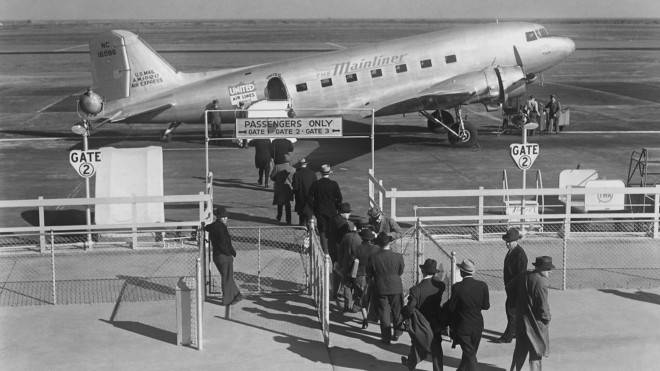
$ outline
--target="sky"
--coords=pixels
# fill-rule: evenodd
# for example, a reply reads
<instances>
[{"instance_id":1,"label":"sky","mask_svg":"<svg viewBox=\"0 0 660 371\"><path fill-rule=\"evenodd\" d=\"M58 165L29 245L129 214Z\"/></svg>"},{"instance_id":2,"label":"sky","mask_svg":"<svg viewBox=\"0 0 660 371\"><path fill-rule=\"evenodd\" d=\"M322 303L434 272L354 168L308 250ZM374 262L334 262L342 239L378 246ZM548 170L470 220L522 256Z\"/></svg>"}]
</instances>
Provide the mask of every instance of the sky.
<instances>
[{"instance_id":1,"label":"sky","mask_svg":"<svg viewBox=\"0 0 660 371\"><path fill-rule=\"evenodd\" d=\"M464 18L521 18L525 19L544 18L660 18L660 0L655 0L0 0L0 20L86 20L109 19L245 19L366 18L441 18L445 19Z\"/></svg>"}]
</instances>

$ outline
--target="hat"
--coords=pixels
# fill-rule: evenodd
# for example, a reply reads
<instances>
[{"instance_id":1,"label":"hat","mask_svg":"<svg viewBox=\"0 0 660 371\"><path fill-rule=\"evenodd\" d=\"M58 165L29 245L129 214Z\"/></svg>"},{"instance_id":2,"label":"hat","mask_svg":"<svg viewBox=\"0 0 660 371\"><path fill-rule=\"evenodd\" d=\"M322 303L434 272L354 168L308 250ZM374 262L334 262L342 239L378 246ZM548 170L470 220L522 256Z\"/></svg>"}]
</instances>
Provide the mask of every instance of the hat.
<instances>
[{"instance_id":1,"label":"hat","mask_svg":"<svg viewBox=\"0 0 660 371\"><path fill-rule=\"evenodd\" d=\"M554 269L555 269L555 267L552 262L552 257L548 256L539 256L541 257L536 257L536 261L532 264L540 271L548 271Z\"/></svg>"},{"instance_id":2,"label":"hat","mask_svg":"<svg viewBox=\"0 0 660 371\"><path fill-rule=\"evenodd\" d=\"M370 241L374 239L376 237L374 233L371 229L365 228L363 229L361 229L359 233L360 237L364 240Z\"/></svg>"},{"instance_id":3,"label":"hat","mask_svg":"<svg viewBox=\"0 0 660 371\"><path fill-rule=\"evenodd\" d=\"M321 167L321 174L324 175L328 175L332 173L332 171L330 165L326 164L323 164Z\"/></svg>"},{"instance_id":4,"label":"hat","mask_svg":"<svg viewBox=\"0 0 660 371\"><path fill-rule=\"evenodd\" d=\"M214 208L214 215L218 217L219 218L228 217L228 214L225 208L221 206Z\"/></svg>"},{"instance_id":5,"label":"hat","mask_svg":"<svg viewBox=\"0 0 660 371\"><path fill-rule=\"evenodd\" d=\"M503 236L502 234L502 239L506 242L511 242L516 241L522 238L521 234L520 236L520 231L516 228L511 228L507 230L507 231Z\"/></svg>"},{"instance_id":6,"label":"hat","mask_svg":"<svg viewBox=\"0 0 660 371\"><path fill-rule=\"evenodd\" d=\"M340 214L351 213L351 207L350 203L346 202L340 204L339 212Z\"/></svg>"},{"instance_id":7,"label":"hat","mask_svg":"<svg viewBox=\"0 0 660 371\"><path fill-rule=\"evenodd\" d=\"M473 274L475 271L475 264L472 260L468 259L464 259L460 264L457 264L457 266L461 271L466 273Z\"/></svg>"},{"instance_id":8,"label":"hat","mask_svg":"<svg viewBox=\"0 0 660 371\"><path fill-rule=\"evenodd\" d=\"M359 217L354 219L354 221L357 226L362 228L363 227L369 225L369 219L365 217L361 217L361 216Z\"/></svg>"},{"instance_id":9,"label":"hat","mask_svg":"<svg viewBox=\"0 0 660 371\"><path fill-rule=\"evenodd\" d=\"M368 214L369 216L374 218L377 217L382 214L382 212L379 208L374 206L375 207L371 207L368 211Z\"/></svg>"},{"instance_id":10,"label":"hat","mask_svg":"<svg viewBox=\"0 0 660 371\"><path fill-rule=\"evenodd\" d=\"M419 265L419 266L423 273L428 274L434 274L439 272L442 270L437 269L437 264L436 260L432 259L426 259L424 263L425 264Z\"/></svg>"},{"instance_id":11,"label":"hat","mask_svg":"<svg viewBox=\"0 0 660 371\"><path fill-rule=\"evenodd\" d=\"M394 241L393 237L384 232L380 232L376 238L375 243L379 246L383 247Z\"/></svg>"}]
</instances>

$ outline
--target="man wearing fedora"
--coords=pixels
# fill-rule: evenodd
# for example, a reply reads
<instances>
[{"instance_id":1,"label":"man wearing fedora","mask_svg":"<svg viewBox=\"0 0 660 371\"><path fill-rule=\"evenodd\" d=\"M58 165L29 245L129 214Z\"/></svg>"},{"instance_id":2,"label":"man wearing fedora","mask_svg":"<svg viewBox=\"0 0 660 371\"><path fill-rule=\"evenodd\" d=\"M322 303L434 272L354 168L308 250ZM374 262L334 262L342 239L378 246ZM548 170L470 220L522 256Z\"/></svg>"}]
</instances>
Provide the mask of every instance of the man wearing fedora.
<instances>
[{"instance_id":1,"label":"man wearing fedora","mask_svg":"<svg viewBox=\"0 0 660 371\"><path fill-rule=\"evenodd\" d=\"M432 357L433 371L443 370L443 353L441 345L441 303L445 285L437 274L441 272L437 267L437 261L427 258L423 265L419 266L424 277L421 282L409 289L408 303L402 310L403 317L410 322L411 345L408 357L401 357L402 363L410 370L415 370L417 364L426 358L430 352ZM419 317L420 313L424 320ZM421 328L427 326L428 322L428 328Z\"/></svg>"},{"instance_id":2,"label":"man wearing fedora","mask_svg":"<svg viewBox=\"0 0 660 371\"><path fill-rule=\"evenodd\" d=\"M322 245L327 252L334 255L334 251L328 251L327 233L330 232L332 218L337 214L343 200L342 194L338 183L330 179L330 175L332 172L330 165L324 164L321 167L321 178L313 182L310 188L309 197L313 212L317 220L317 225Z\"/></svg>"},{"instance_id":3,"label":"man wearing fedora","mask_svg":"<svg viewBox=\"0 0 660 371\"><path fill-rule=\"evenodd\" d=\"M272 159L272 142L268 139L253 139L248 145L255 147L255 155L254 160L255 168L258 169L258 179L257 184L262 185L266 188L268 188L269 178Z\"/></svg>"},{"instance_id":4,"label":"man wearing fedora","mask_svg":"<svg viewBox=\"0 0 660 371\"><path fill-rule=\"evenodd\" d=\"M293 176L293 182L292 186L294 194L295 204L295 210L298 215L299 225L304 227L308 222L308 217L313 213L309 199L309 193L311 186L317 179L315 172L307 167L308 164L306 158L299 159L298 167Z\"/></svg>"},{"instance_id":5,"label":"man wearing fedora","mask_svg":"<svg viewBox=\"0 0 660 371\"><path fill-rule=\"evenodd\" d=\"M374 296L380 321L381 337L381 341L386 344L390 344L393 341L397 341L402 332L401 327L402 322L401 317L401 311L403 304L403 288L401 277L404 271L404 263L403 256L392 251L390 246L394 239L385 233L380 233L376 238L375 242L380 247L380 251L373 255L370 260L367 267L367 275L373 277L374 283Z\"/></svg>"},{"instance_id":6,"label":"man wearing fedora","mask_svg":"<svg viewBox=\"0 0 660 371\"><path fill-rule=\"evenodd\" d=\"M550 272L554 267L551 256L540 256L532 263L535 267L534 271L528 272L520 278L518 287L519 291L517 306L517 331L516 342L510 370L521 370L527 356L529 354L530 371L541 371L541 362L542 356L549 357L549 325L551 317L548 299L549 278Z\"/></svg>"},{"instance_id":7,"label":"man wearing fedora","mask_svg":"<svg viewBox=\"0 0 660 371\"><path fill-rule=\"evenodd\" d=\"M287 153L284 157L285 162L275 165L269 178L274 182L273 200L272 204L277 206L277 213L276 218L278 222L281 222L283 211L284 210L285 220L287 225L291 225L291 201L293 197L292 186L292 179L294 170L289 161L289 156Z\"/></svg>"},{"instance_id":8,"label":"man wearing fedora","mask_svg":"<svg viewBox=\"0 0 660 371\"><path fill-rule=\"evenodd\" d=\"M507 326L502 336L495 341L502 343L510 343L515 336L516 332L516 308L518 288L516 284L518 278L527 271L528 258L525 252L518 242L522 237L518 229L514 228L510 228L502 237L506 244L508 250L504 260L503 273L504 286L506 294L505 309L507 320Z\"/></svg>"},{"instance_id":9,"label":"man wearing fedora","mask_svg":"<svg viewBox=\"0 0 660 371\"><path fill-rule=\"evenodd\" d=\"M397 239L402 237L403 231L396 221L393 220L384 214L381 209L375 206L368 209L368 215L370 219L370 223L377 234L383 232Z\"/></svg>"},{"instance_id":10,"label":"man wearing fedora","mask_svg":"<svg viewBox=\"0 0 660 371\"><path fill-rule=\"evenodd\" d=\"M372 257L379 252L380 248L371 242L376 236L369 228L362 228L359 233L361 243L357 245L352 244L348 252L348 258L346 276L352 279L353 297L351 301L357 306L359 306L362 316L362 328L365 329L368 327L368 311L370 303L371 292L369 290L370 280L367 274L367 267ZM357 269L354 268L357 263Z\"/></svg>"},{"instance_id":11,"label":"man wearing fedora","mask_svg":"<svg viewBox=\"0 0 660 371\"><path fill-rule=\"evenodd\" d=\"M224 207L217 207L214 211L214 221L210 224L203 227L208 232L210 241L212 246L212 258L221 276L223 299L223 305L227 306L238 302L242 300L242 296L234 280L233 273L233 262L236 252L232 244L231 238L226 225L228 221L228 213Z\"/></svg>"},{"instance_id":12,"label":"man wearing fedora","mask_svg":"<svg viewBox=\"0 0 660 371\"><path fill-rule=\"evenodd\" d=\"M463 280L457 283L452 286L451 297L447 304L448 311L451 315L451 334L454 344L460 345L462 350L462 358L457 371L472 371L476 370L478 362L476 357L484 326L483 317L481 311L489 309L490 305L489 300L489 291L486 283L472 278L476 270L473 260L467 259L457 265Z\"/></svg>"}]
</instances>

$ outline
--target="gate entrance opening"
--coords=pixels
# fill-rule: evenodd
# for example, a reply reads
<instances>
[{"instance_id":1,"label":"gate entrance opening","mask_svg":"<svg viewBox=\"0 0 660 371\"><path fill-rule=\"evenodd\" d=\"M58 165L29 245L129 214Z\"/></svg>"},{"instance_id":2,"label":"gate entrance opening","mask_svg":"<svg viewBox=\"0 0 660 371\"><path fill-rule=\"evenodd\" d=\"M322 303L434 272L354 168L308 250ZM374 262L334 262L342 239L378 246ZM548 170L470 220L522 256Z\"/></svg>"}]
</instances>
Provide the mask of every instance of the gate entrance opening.
<instances>
[{"instance_id":1,"label":"gate entrance opening","mask_svg":"<svg viewBox=\"0 0 660 371\"><path fill-rule=\"evenodd\" d=\"M288 100L288 95L286 87L280 77L274 77L269 79L267 83L265 94L267 100Z\"/></svg>"}]
</instances>

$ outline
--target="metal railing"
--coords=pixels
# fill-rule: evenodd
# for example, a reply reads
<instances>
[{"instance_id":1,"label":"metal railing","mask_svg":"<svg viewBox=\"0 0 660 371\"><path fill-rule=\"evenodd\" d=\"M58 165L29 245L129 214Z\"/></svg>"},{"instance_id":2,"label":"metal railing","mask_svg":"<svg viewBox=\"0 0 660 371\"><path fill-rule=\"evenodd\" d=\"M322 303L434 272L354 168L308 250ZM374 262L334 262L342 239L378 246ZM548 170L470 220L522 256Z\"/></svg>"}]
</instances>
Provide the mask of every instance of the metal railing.
<instances>
[{"instance_id":1,"label":"metal railing","mask_svg":"<svg viewBox=\"0 0 660 371\"><path fill-rule=\"evenodd\" d=\"M320 323L325 345L330 347L330 274L332 267L332 263L329 255L323 250L319 236L317 233L313 223L311 223L309 237L310 278L309 291L317 309L317 313Z\"/></svg>"},{"instance_id":2,"label":"metal railing","mask_svg":"<svg viewBox=\"0 0 660 371\"><path fill-rule=\"evenodd\" d=\"M485 189L481 187L477 189L450 190L406 191L395 188L387 189L371 170L368 175L369 187L369 201L372 206L380 206L396 221L414 223L419 220L424 223L468 223L473 226L471 233L476 240L481 240L489 234L501 233L502 226L517 226L527 230L539 230L544 223L563 224L562 233L572 233L571 223L584 224L585 219L597 222L618 221L628 223L647 221L648 228L638 232L656 239L660 238L659 228L660 220L660 185L652 187L602 188L585 189L576 187L527 189ZM606 195L610 197L623 194L626 200L623 210L594 212L587 213L578 211L584 208L586 199ZM507 206L501 200L505 198L519 198L543 195L545 203L539 206L542 213L529 214L525 211L521 214L507 214ZM433 215L420 215L423 210L433 210ZM426 203L423 207L416 205L420 202ZM403 213L402 210L411 210L409 214ZM651 199L651 203L639 201ZM466 214L465 210L475 210ZM408 203L402 208L404 202Z\"/></svg>"}]
</instances>

